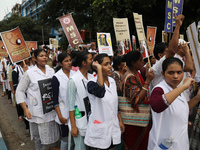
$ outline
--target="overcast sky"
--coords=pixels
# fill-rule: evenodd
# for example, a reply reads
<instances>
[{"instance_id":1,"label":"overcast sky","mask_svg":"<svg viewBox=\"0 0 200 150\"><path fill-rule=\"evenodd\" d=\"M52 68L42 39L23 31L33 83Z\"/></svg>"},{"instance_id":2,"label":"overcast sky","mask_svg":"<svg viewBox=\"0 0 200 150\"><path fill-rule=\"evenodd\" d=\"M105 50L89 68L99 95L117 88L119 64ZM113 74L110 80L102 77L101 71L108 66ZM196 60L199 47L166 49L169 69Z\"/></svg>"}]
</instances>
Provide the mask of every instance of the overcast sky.
<instances>
[{"instance_id":1,"label":"overcast sky","mask_svg":"<svg viewBox=\"0 0 200 150\"><path fill-rule=\"evenodd\" d=\"M12 7L17 3L20 3L21 5L22 0L0 0L0 20L2 20L6 14L9 14L7 13L11 12Z\"/></svg>"}]
</instances>

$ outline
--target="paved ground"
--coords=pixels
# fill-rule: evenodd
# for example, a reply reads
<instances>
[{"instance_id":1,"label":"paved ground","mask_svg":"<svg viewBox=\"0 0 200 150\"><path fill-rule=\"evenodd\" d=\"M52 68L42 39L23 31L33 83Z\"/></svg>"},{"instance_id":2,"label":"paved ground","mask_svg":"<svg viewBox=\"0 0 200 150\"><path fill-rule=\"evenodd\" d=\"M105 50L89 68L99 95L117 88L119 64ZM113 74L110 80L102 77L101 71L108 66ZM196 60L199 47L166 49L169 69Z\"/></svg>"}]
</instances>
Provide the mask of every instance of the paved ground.
<instances>
[{"instance_id":1,"label":"paved ground","mask_svg":"<svg viewBox=\"0 0 200 150\"><path fill-rule=\"evenodd\" d=\"M18 119L17 114L16 107L13 107L12 104L9 104L6 96L2 97L1 98L2 91L2 87L0 84L0 126L1 132L3 136L5 142L8 149L9 150L34 150L34 143L35 142L31 141L30 137L26 137L25 132L25 126L24 122L19 122Z\"/></svg>"}]
</instances>

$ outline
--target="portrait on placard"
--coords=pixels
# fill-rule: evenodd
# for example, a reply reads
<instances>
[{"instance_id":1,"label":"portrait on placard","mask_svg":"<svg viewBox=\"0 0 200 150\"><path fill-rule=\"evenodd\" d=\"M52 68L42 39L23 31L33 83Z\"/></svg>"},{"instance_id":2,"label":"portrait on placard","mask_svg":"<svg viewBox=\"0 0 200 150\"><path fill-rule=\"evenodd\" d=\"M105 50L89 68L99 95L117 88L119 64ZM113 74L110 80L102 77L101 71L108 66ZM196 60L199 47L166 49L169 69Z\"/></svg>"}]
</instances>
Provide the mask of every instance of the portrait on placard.
<instances>
[{"instance_id":1,"label":"portrait on placard","mask_svg":"<svg viewBox=\"0 0 200 150\"><path fill-rule=\"evenodd\" d=\"M110 33L97 33L97 41L99 49L99 53L106 53L110 56L113 56L112 45L111 40Z\"/></svg>"}]
</instances>

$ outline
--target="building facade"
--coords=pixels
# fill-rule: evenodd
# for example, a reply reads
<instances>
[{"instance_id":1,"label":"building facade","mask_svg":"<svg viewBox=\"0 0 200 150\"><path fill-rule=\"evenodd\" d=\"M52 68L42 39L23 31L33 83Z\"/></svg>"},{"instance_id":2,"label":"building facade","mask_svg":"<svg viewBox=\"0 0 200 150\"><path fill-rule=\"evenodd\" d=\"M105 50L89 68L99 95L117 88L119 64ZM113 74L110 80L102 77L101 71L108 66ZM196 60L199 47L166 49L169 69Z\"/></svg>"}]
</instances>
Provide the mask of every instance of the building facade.
<instances>
[{"instance_id":1,"label":"building facade","mask_svg":"<svg viewBox=\"0 0 200 150\"><path fill-rule=\"evenodd\" d=\"M29 16L30 18L38 20L38 16L40 12L44 7L45 3L46 3L50 0L41 0L36 4L35 0L23 0L21 5L21 9L22 17L24 17Z\"/></svg>"},{"instance_id":2,"label":"building facade","mask_svg":"<svg viewBox=\"0 0 200 150\"><path fill-rule=\"evenodd\" d=\"M20 16L21 16L21 4L16 3L15 6L14 5L11 11L12 11L12 14L16 14Z\"/></svg>"}]
</instances>

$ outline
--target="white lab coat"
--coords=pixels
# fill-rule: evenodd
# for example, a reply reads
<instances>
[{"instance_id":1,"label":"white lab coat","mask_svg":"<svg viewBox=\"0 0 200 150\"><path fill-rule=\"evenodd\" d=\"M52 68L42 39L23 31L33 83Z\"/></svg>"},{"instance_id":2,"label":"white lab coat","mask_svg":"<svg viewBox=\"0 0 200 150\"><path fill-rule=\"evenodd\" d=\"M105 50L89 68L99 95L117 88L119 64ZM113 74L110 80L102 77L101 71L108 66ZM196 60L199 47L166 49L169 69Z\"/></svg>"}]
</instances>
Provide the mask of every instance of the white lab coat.
<instances>
[{"instance_id":1,"label":"white lab coat","mask_svg":"<svg viewBox=\"0 0 200 150\"><path fill-rule=\"evenodd\" d=\"M67 84L69 79L65 73L64 73L62 69L61 69L56 73L53 75L58 79L59 83L59 94L58 96L59 106L62 116L68 120L69 118L69 109L68 105L67 90ZM59 119L57 113L56 116L55 121L59 124L61 125L62 124ZM70 70L70 74L69 77L70 77L76 72L71 70ZM64 124L66 125L69 123Z\"/></svg>"},{"instance_id":2,"label":"white lab coat","mask_svg":"<svg viewBox=\"0 0 200 150\"><path fill-rule=\"evenodd\" d=\"M87 98L87 91L86 87L89 79L90 80L92 77L93 79L93 75L92 75L88 73L87 74L88 80L86 79L80 71L79 69L71 78L74 82L77 89L77 91L75 97L76 97L75 100L75 105L77 105L80 112L81 111L86 112L85 107L85 105L83 100L86 96ZM87 127L87 117L85 112L85 115L80 118L79 119L75 118L77 129L78 127L79 133L81 136L85 136L86 131ZM71 123L68 123L69 129L71 132Z\"/></svg>"},{"instance_id":3,"label":"white lab coat","mask_svg":"<svg viewBox=\"0 0 200 150\"><path fill-rule=\"evenodd\" d=\"M105 90L106 90L105 94L103 98L99 98L92 94L87 93L91 104L91 114L89 118L89 121L87 130L84 141L86 145L97 148L104 149L108 148L111 144L111 140L112 141L114 145L119 144L121 141L121 133L119 124L118 113L118 100L117 89L116 84L113 78L109 77L108 78L109 84L109 88L104 82ZM94 121L97 120L101 122L100 124L95 124ZM90 80L95 82L97 81L97 77L94 78Z\"/></svg>"},{"instance_id":4,"label":"white lab coat","mask_svg":"<svg viewBox=\"0 0 200 150\"><path fill-rule=\"evenodd\" d=\"M188 130L188 124L189 108L188 103L183 93L182 93L169 105L170 106L163 111L164 112L158 113L154 112L151 108L153 123L152 130L151 128L149 138L148 145L148 150L161 150L158 145L165 139L170 138L170 137L174 138L172 147L168 150L189 150L189 144L187 128ZM173 90L164 80L155 87L161 87L163 90L165 94Z\"/></svg>"},{"instance_id":5,"label":"white lab coat","mask_svg":"<svg viewBox=\"0 0 200 150\"><path fill-rule=\"evenodd\" d=\"M17 104L19 104L25 102L25 97L24 99L25 92L27 93L27 97L28 101L27 104L32 116L32 119L27 119L30 121L28 122L42 123L49 122L55 120L56 113L54 110L48 113L44 114L43 113L42 102L41 95L38 83L39 80L42 80L50 78L54 75L54 70L46 65L45 67L46 71L46 74L44 74L35 64L35 66L25 72L18 85L16 91L16 98Z\"/></svg>"}]
</instances>

